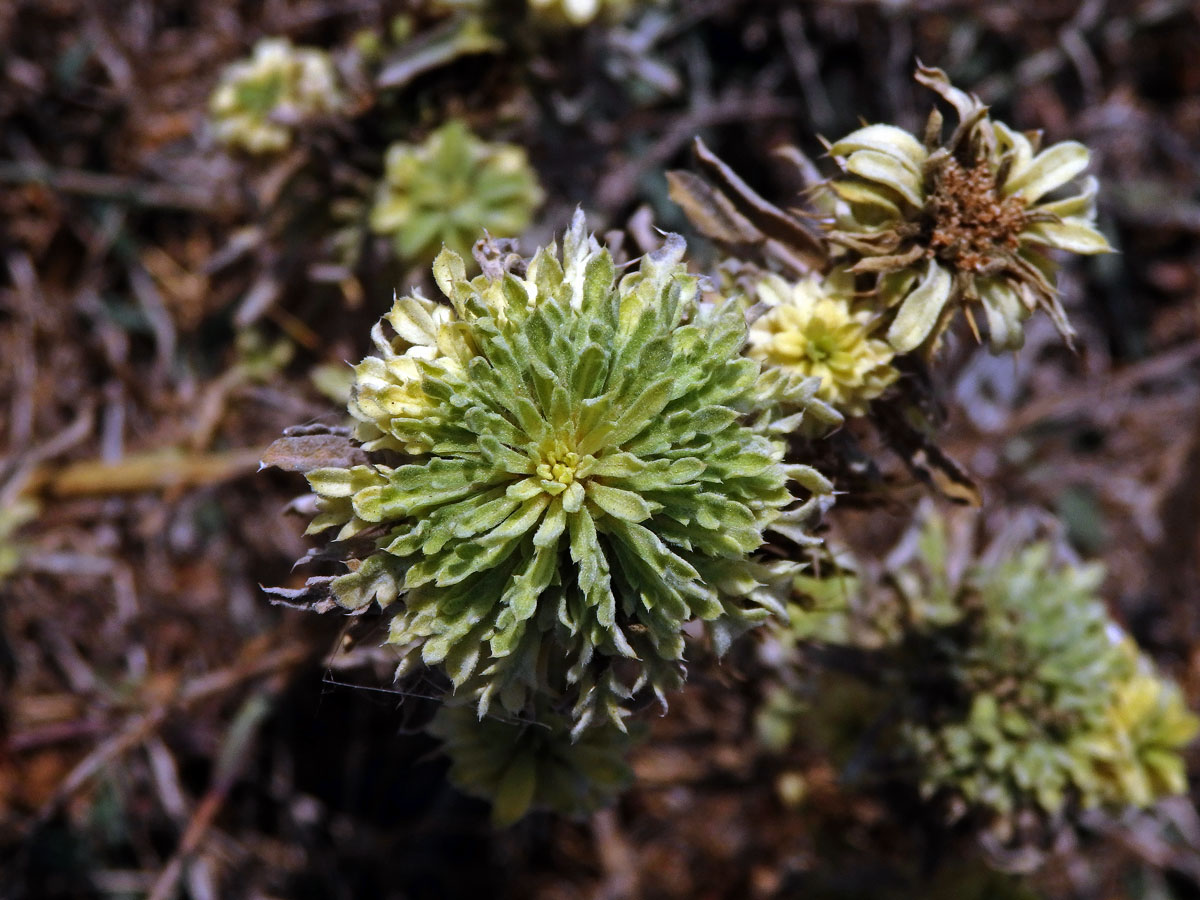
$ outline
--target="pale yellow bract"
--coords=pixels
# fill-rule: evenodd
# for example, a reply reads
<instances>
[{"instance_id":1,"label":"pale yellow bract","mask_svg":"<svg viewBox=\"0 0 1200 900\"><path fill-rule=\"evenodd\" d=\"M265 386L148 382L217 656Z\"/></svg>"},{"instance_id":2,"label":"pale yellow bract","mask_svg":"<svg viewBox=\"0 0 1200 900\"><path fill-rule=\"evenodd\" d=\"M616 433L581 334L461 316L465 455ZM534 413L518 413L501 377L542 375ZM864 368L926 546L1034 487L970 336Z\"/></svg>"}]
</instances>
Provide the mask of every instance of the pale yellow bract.
<instances>
[{"instance_id":1,"label":"pale yellow bract","mask_svg":"<svg viewBox=\"0 0 1200 900\"><path fill-rule=\"evenodd\" d=\"M355 381L348 411L360 422L356 435L368 450L393 449L410 453L427 452L429 447L400 443L389 435L392 419L421 419L429 414L432 404L422 387L423 375L420 362L437 363L447 372L461 374L475 350L454 325L456 317L452 307L415 296L396 298L392 308L372 330L372 339L376 352L354 367ZM385 333L385 321L395 334L391 338Z\"/></svg>"},{"instance_id":2,"label":"pale yellow bract","mask_svg":"<svg viewBox=\"0 0 1200 900\"><path fill-rule=\"evenodd\" d=\"M1130 675L1115 686L1106 718L1106 727L1079 739L1080 748L1091 761L1091 775L1094 781L1093 794L1104 802L1147 807L1162 797L1187 793L1186 763L1180 752L1200 731L1200 720L1188 710L1178 685L1160 676L1147 657L1141 655L1131 639L1125 638L1121 648L1130 662Z\"/></svg>"},{"instance_id":3,"label":"pale yellow bract","mask_svg":"<svg viewBox=\"0 0 1200 900\"><path fill-rule=\"evenodd\" d=\"M529 0L529 7L532 15L548 19L551 23L563 23L578 27L586 25L601 16L615 17L622 14L630 8L631 4L630 0Z\"/></svg>"}]
</instances>

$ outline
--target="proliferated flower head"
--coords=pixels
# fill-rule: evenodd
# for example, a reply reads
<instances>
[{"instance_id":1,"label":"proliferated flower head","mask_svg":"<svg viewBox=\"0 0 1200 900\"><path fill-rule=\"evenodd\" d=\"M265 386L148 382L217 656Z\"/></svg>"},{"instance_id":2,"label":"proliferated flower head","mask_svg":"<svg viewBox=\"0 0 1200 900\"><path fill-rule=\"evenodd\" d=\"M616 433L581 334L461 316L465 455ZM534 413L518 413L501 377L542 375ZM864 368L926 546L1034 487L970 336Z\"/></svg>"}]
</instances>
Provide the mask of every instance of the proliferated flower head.
<instances>
[{"instance_id":1,"label":"proliferated flower head","mask_svg":"<svg viewBox=\"0 0 1200 900\"><path fill-rule=\"evenodd\" d=\"M864 415L870 401L879 396L899 375L890 364L894 352L887 343L869 335L873 317L870 311L853 309L853 279L843 270L824 278L813 276L789 283L776 274L765 275L756 287L757 299L769 309L751 324L747 354L769 368L778 367L821 379L817 396L840 412L849 415Z\"/></svg>"},{"instance_id":2,"label":"proliferated flower head","mask_svg":"<svg viewBox=\"0 0 1200 900\"><path fill-rule=\"evenodd\" d=\"M573 741L570 720L552 713L540 715L535 722L486 717L480 721L472 708L450 704L441 708L427 730L444 742L444 748L451 760L450 781L463 792L492 802L494 824L507 827L533 809L543 809L571 817L586 815L610 803L632 780L633 774L625 760L633 739L628 733L610 726L589 729Z\"/></svg>"},{"instance_id":3,"label":"proliferated flower head","mask_svg":"<svg viewBox=\"0 0 1200 900\"><path fill-rule=\"evenodd\" d=\"M401 298L396 296L392 309L372 328L372 339L376 352L354 367L354 383L348 410L359 421L355 436L367 450L397 450L412 454L427 453L433 445L418 432L409 429L402 440L392 433L392 422L398 420L420 423L432 412L435 402L422 388L423 375L420 362L437 360L449 370L461 375L476 352L468 331L455 320L452 308L418 296ZM390 337L385 330L385 325L393 333Z\"/></svg>"},{"instance_id":4,"label":"proliferated flower head","mask_svg":"<svg viewBox=\"0 0 1200 900\"><path fill-rule=\"evenodd\" d=\"M1176 687L1153 673L1129 642L1113 639L1119 631L1096 592L1104 572L1096 565L1053 565L1050 544L1034 543L1003 559L972 564L958 579L946 575L942 524L934 519L926 529L923 565L900 573L900 583L925 585L932 600L928 625L918 621L907 639L910 651L907 694L917 702L900 733L919 770L923 792L964 800L966 809L985 810L1004 819L1021 810L1037 810L1056 817L1072 799L1082 805L1143 806L1180 788L1182 761L1177 751L1194 734L1195 724L1182 707Z\"/></svg>"},{"instance_id":5,"label":"proliferated flower head","mask_svg":"<svg viewBox=\"0 0 1200 900\"><path fill-rule=\"evenodd\" d=\"M413 361L421 381L383 357L360 365L355 414L369 423L376 447L412 454L398 466L384 455L370 465L312 470L307 476L321 507L310 533L341 525L338 540L371 535L376 549L329 585L335 600L348 609L403 599L388 638L407 658L443 667L460 693L476 696L481 715L497 697L508 714L528 715L532 700L546 695L571 712L576 734L599 716L621 728L627 700L644 688L661 696L682 681L683 627L703 619L720 653L734 636L779 611L795 565L751 560L768 527L798 542L831 487L807 466L783 466L784 434L795 422L774 412L783 402L802 408L814 385L799 377L761 379L757 362L741 356L747 324L737 303L701 304L677 235L618 281L612 257L588 234L578 213L559 253L553 244L528 261L525 275L484 274L468 282L461 257L444 250L434 265L435 279L451 306L436 319L425 302L400 300L389 319L401 343L376 338L382 354ZM798 507L786 484L790 476L814 495Z\"/></svg>"},{"instance_id":6,"label":"proliferated flower head","mask_svg":"<svg viewBox=\"0 0 1200 900\"><path fill-rule=\"evenodd\" d=\"M894 125L868 125L831 144L828 150L841 171L828 185L843 203L826 236L854 261L852 272L881 274L880 297L888 306L898 306L886 338L900 354L935 344L955 309L963 308L974 329L973 303L983 307L993 352L1021 347L1024 321L1036 308L1047 310L1066 340L1073 335L1057 295L1053 249L1091 255L1111 250L1104 236L1094 228L1096 181L1089 177L1070 189L1068 185L1088 166L1088 148L1071 140L1038 151L1038 135L1023 134L990 119L980 100L953 87L940 69L920 67L915 78L954 106L960 121L947 141L942 141L941 115L934 109L927 124L924 142Z\"/></svg>"},{"instance_id":7,"label":"proliferated flower head","mask_svg":"<svg viewBox=\"0 0 1200 900\"><path fill-rule=\"evenodd\" d=\"M221 143L254 154L278 153L290 147L295 126L318 116L336 113L344 104L332 61L327 53L319 49L295 47L285 38L269 38L258 41L251 58L234 63L226 69L210 100L210 110L217 140Z\"/></svg>"},{"instance_id":8,"label":"proliferated flower head","mask_svg":"<svg viewBox=\"0 0 1200 900\"><path fill-rule=\"evenodd\" d=\"M484 142L474 135L462 121L452 120L435 131L421 145L395 143L387 150L384 179L380 185L370 217L371 230L391 237L397 254L404 260L429 260L443 245L464 255L484 229L497 237L516 237L529 225L533 212L545 198L524 149L514 144Z\"/></svg>"}]
</instances>

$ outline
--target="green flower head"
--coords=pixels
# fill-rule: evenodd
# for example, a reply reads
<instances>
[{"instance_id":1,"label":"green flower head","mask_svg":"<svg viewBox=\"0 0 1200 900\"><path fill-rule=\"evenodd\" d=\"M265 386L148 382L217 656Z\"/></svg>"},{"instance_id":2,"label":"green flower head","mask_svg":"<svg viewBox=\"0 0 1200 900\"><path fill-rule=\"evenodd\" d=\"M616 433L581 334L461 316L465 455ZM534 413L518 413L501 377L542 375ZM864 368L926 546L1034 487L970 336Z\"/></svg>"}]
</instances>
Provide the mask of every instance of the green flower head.
<instances>
[{"instance_id":1,"label":"green flower head","mask_svg":"<svg viewBox=\"0 0 1200 900\"><path fill-rule=\"evenodd\" d=\"M554 244L521 263L522 275L495 272L467 280L463 260L447 249L434 262L435 277L450 306L400 298L388 319L398 338L377 337L385 356L359 365L354 405L376 452L371 465L317 469L307 474L322 509L309 532L340 526L339 540L371 535L376 550L331 584L334 597L346 608L403 600L391 623L390 640L412 659L443 667L459 692L477 696L481 715L497 696L508 713L527 716L531 700L544 694L571 708L577 734L598 714L620 728L627 700L644 688L658 695L682 682L685 624L703 619L720 653L734 636L779 611L794 565L752 560L768 527L799 541L830 486L809 467L783 465L783 433L795 423L774 411L812 396L812 380L760 379L758 363L742 356L746 322L736 302L701 303L678 235L619 280L611 255L588 234L578 213L559 253ZM790 476L814 496L799 505L787 487ZM392 459L383 450L401 450L408 458Z\"/></svg>"},{"instance_id":2,"label":"green flower head","mask_svg":"<svg viewBox=\"0 0 1200 900\"><path fill-rule=\"evenodd\" d=\"M210 110L217 140L221 143L254 154L278 153L290 147L294 126L318 116L336 113L344 105L332 61L326 52L313 48L298 48L282 37L259 40L250 59L237 62L226 69L210 100Z\"/></svg>"},{"instance_id":3,"label":"green flower head","mask_svg":"<svg viewBox=\"0 0 1200 900\"><path fill-rule=\"evenodd\" d=\"M1183 763L1177 751L1195 734L1195 720L1183 707L1176 686L1156 675L1111 618L1096 591L1104 572L1096 565L1053 564L1050 544L1032 543L1005 557L976 562L958 577L950 577L942 524L933 519L924 533L921 563L897 574L910 595L924 594L924 611L913 632L907 677L917 677L907 688L920 712L902 728L903 741L920 769L924 792L959 797L967 806L1004 817L1031 808L1056 817L1072 800L1082 805L1143 806L1182 788Z\"/></svg>"},{"instance_id":4,"label":"green flower head","mask_svg":"<svg viewBox=\"0 0 1200 900\"><path fill-rule=\"evenodd\" d=\"M471 708L450 704L441 707L428 730L442 741L451 760L450 781L463 792L493 802L493 821L501 827L514 823L532 809L544 809L566 816L582 816L608 804L632 781L633 772L624 760L633 741L629 734L611 726L588 729L577 741L572 739L569 719L546 713L534 721L507 720L494 717L479 719Z\"/></svg>"},{"instance_id":5,"label":"green flower head","mask_svg":"<svg viewBox=\"0 0 1200 900\"><path fill-rule=\"evenodd\" d=\"M429 260L443 245L460 254L467 254L483 229L498 237L518 236L525 229L544 196L524 149L512 144L484 142L474 135L462 121L452 120L435 131L420 146L397 142L387 150L384 179L379 186L369 225L375 233L391 236L397 254L404 260Z\"/></svg>"},{"instance_id":6,"label":"green flower head","mask_svg":"<svg viewBox=\"0 0 1200 900\"><path fill-rule=\"evenodd\" d=\"M863 127L828 146L840 172L828 185L841 202L827 237L854 262L852 272L881 274L880 297L889 306L898 306L886 337L898 353L934 345L956 309L964 309L974 329L973 306L982 306L993 352L1022 346L1024 320L1037 308L1045 309L1068 341L1073 334L1057 296L1053 250L1095 255L1112 249L1094 226L1096 179L1086 178L1075 188L1068 185L1088 166L1089 152L1082 144L1068 140L1039 151L1037 135L1025 135L989 118L981 101L953 87L940 69L920 67L915 78L945 99L956 111L960 120L948 141L941 141L941 115L935 110L930 117L923 141L894 126L877 124Z\"/></svg>"}]
</instances>

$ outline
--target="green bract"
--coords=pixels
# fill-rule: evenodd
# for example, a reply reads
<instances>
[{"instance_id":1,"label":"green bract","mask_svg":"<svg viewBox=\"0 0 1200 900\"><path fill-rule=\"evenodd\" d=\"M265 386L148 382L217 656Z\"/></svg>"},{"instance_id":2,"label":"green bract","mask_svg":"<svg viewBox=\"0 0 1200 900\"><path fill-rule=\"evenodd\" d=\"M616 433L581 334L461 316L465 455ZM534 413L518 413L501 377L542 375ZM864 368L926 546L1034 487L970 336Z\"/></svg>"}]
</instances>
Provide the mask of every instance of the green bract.
<instances>
[{"instance_id":1,"label":"green bract","mask_svg":"<svg viewBox=\"0 0 1200 900\"><path fill-rule=\"evenodd\" d=\"M444 245L460 253L467 253L483 229L498 237L518 236L529 224L533 211L542 203L543 193L523 148L512 144L484 142L474 135L462 121L453 120L440 127L418 146L399 142L388 147L385 173L369 219L372 231L392 237L397 255L406 260L428 260Z\"/></svg>"},{"instance_id":2,"label":"green bract","mask_svg":"<svg viewBox=\"0 0 1200 900\"><path fill-rule=\"evenodd\" d=\"M719 653L738 634L778 611L795 565L751 560L769 527L798 542L830 487L815 470L783 464L783 435L798 418L778 416L811 403L814 382L782 373L760 380L758 362L740 356L746 337L745 318L736 303L700 304L678 235L619 281L612 258L588 233L578 212L560 254L554 244L519 265L524 274L498 273L467 280L462 258L445 250L434 263L435 279L451 305L432 311L428 300L400 298L388 319L398 338L376 337L403 366L369 359L359 366L354 408L378 442L365 447L406 450L409 458L307 473L322 509L309 531L341 526L338 540L370 535L376 549L331 583L333 596L348 609L403 600L392 621L389 638L407 657L443 667L458 691L476 696L481 715L496 697L510 714L528 713L531 697L547 695L572 713L576 735L599 714L620 727L627 700L644 688L661 695L682 682L685 624L703 619ZM800 505L787 488L789 476L815 495Z\"/></svg>"},{"instance_id":3,"label":"green bract","mask_svg":"<svg viewBox=\"0 0 1200 900\"><path fill-rule=\"evenodd\" d=\"M590 729L573 742L569 720L549 713L533 721L504 720L490 716L480 721L470 708L448 704L439 710L428 730L443 741L451 762L450 779L461 791L493 802L493 822L502 826L513 823L535 807L570 816L584 815L607 804L632 781L632 772L624 760L633 738L612 726Z\"/></svg>"}]
</instances>

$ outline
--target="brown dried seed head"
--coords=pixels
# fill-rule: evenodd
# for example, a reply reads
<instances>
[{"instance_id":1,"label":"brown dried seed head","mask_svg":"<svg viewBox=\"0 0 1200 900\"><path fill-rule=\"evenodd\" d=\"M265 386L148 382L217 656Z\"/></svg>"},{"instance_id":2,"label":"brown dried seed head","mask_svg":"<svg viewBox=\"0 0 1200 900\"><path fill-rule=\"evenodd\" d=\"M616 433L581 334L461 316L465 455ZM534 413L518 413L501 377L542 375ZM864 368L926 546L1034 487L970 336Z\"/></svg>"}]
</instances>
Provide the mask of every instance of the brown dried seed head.
<instances>
[{"instance_id":1,"label":"brown dried seed head","mask_svg":"<svg viewBox=\"0 0 1200 900\"><path fill-rule=\"evenodd\" d=\"M980 272L992 261L1009 256L1018 249L1020 232L1028 222L1025 202L1017 197L1003 198L997 190L995 174L986 162L980 161L969 169L952 158L943 164L936 176L936 183L926 205L928 255L956 269Z\"/></svg>"}]
</instances>

